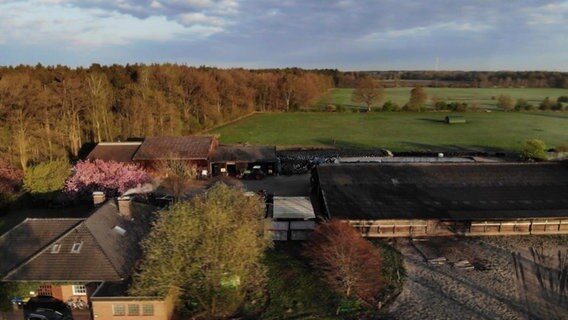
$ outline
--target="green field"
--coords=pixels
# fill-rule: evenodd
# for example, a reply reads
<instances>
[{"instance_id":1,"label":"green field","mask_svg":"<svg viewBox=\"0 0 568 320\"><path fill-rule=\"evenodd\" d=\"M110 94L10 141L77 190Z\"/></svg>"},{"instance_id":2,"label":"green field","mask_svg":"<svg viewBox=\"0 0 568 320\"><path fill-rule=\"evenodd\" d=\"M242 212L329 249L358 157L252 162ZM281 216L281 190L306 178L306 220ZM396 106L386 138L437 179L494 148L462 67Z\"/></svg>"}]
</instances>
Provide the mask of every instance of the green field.
<instances>
[{"instance_id":1,"label":"green field","mask_svg":"<svg viewBox=\"0 0 568 320\"><path fill-rule=\"evenodd\" d=\"M417 113L395 112L351 113L299 112L296 113L274 113L258 114L229 125L212 130L211 133L221 134L221 142L230 143L274 144L280 146L304 146L358 148L386 148L395 151L433 150L472 150L511 151L518 150L525 139L536 138L544 140L549 147L568 143L568 113L550 112L525 113L521 112L452 113L432 112ZM462 115L468 120L466 124L447 125L442 121L446 115Z\"/></svg>"},{"instance_id":2,"label":"green field","mask_svg":"<svg viewBox=\"0 0 568 320\"><path fill-rule=\"evenodd\" d=\"M531 104L538 106L544 98L549 97L555 101L560 96L568 96L568 89L541 88L425 88L428 94L429 98L436 97L447 102L465 102L471 105L477 104L479 106L491 109L496 109L497 96L501 95L509 95L515 99L523 98ZM317 103L318 106L324 106L330 104L349 106L357 106L351 99L352 89L339 88L341 89L333 89L327 94L322 97ZM408 102L411 88L387 88L384 101L390 100L397 103L401 106Z\"/></svg>"}]
</instances>

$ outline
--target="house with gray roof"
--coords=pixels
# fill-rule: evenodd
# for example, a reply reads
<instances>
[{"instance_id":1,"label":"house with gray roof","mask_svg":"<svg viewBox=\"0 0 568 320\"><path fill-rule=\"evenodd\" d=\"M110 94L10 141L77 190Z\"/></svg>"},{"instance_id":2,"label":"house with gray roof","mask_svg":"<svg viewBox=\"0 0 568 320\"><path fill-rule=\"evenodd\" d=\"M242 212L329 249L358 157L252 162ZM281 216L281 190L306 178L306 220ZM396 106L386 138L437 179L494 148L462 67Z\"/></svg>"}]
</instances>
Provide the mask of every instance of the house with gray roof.
<instances>
[{"instance_id":1,"label":"house with gray roof","mask_svg":"<svg viewBox=\"0 0 568 320\"><path fill-rule=\"evenodd\" d=\"M140 243L150 230L157 208L142 202L135 201L128 197L107 200L86 218L39 219L28 218L0 237L0 277L2 281L36 282L41 283L36 293L40 295L49 295L64 301L79 299L89 302L107 284L127 286L136 266L142 258L142 250ZM116 295L105 300L103 305L98 312L93 303L92 313L103 317L114 316L113 301L117 300L116 316L126 309L121 299L125 296L117 297ZM166 319L155 312L169 313L156 298L152 300L154 304L149 307L146 297L138 309L147 311L144 316L152 315L159 319ZM121 295L127 295L126 291L122 291Z\"/></svg>"}]
</instances>

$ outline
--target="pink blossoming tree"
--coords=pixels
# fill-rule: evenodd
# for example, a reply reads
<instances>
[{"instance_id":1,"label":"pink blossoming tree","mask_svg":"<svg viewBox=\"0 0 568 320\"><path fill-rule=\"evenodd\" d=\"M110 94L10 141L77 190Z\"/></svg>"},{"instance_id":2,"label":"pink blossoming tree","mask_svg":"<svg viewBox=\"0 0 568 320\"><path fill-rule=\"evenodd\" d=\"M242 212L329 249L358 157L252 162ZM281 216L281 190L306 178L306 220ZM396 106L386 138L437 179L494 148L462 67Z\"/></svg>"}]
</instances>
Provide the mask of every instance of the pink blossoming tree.
<instances>
[{"instance_id":1,"label":"pink blossoming tree","mask_svg":"<svg viewBox=\"0 0 568 320\"><path fill-rule=\"evenodd\" d=\"M64 191L73 197L79 195L86 195L96 191L103 191L109 196L113 196L117 194L121 194L132 188L135 188L151 182L151 177L141 166L134 164L128 164L111 161L94 160L94 161L78 161L73 168L74 173L65 183Z\"/></svg>"}]
</instances>

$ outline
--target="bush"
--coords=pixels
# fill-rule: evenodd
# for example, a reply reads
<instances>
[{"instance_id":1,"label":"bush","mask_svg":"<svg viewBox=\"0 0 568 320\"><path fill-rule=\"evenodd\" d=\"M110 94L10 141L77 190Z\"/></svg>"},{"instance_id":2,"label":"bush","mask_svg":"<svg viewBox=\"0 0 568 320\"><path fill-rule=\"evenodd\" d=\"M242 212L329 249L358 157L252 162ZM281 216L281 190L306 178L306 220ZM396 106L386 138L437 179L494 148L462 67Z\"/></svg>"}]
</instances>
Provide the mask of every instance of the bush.
<instances>
[{"instance_id":1,"label":"bush","mask_svg":"<svg viewBox=\"0 0 568 320\"><path fill-rule=\"evenodd\" d=\"M336 110L336 112L341 113L343 113L347 111L346 108L342 105L337 105Z\"/></svg>"},{"instance_id":2,"label":"bush","mask_svg":"<svg viewBox=\"0 0 568 320\"><path fill-rule=\"evenodd\" d=\"M434 104L434 109L437 110L447 110L448 108L448 104L444 101L439 101Z\"/></svg>"},{"instance_id":3,"label":"bush","mask_svg":"<svg viewBox=\"0 0 568 320\"><path fill-rule=\"evenodd\" d=\"M312 266L320 272L327 283L348 298L356 298L373 306L378 294L384 288L384 282L381 274L382 266L382 259L379 250L367 240L363 239L359 233L347 223L341 221L333 220L317 226L305 248L305 254L311 261Z\"/></svg>"},{"instance_id":4,"label":"bush","mask_svg":"<svg viewBox=\"0 0 568 320\"><path fill-rule=\"evenodd\" d=\"M536 139L531 139L525 141L522 147L521 152L521 157L526 160L547 160L546 145L542 140Z\"/></svg>"},{"instance_id":5,"label":"bush","mask_svg":"<svg viewBox=\"0 0 568 320\"><path fill-rule=\"evenodd\" d=\"M325 111L328 112L335 112L336 110L336 106L332 104L328 104L327 106L326 104Z\"/></svg>"},{"instance_id":6,"label":"bush","mask_svg":"<svg viewBox=\"0 0 568 320\"><path fill-rule=\"evenodd\" d=\"M511 96L509 95L500 95L497 100L497 106L505 111L509 111L513 110L514 106L515 106L515 102Z\"/></svg>"},{"instance_id":7,"label":"bush","mask_svg":"<svg viewBox=\"0 0 568 320\"><path fill-rule=\"evenodd\" d=\"M555 148L557 152L568 152L568 143L563 143L565 144L561 144L557 146L555 147L557 148Z\"/></svg>"},{"instance_id":8,"label":"bush","mask_svg":"<svg viewBox=\"0 0 568 320\"><path fill-rule=\"evenodd\" d=\"M34 197L46 199L51 199L55 193L63 189L65 181L71 173L71 168L69 162L63 159L45 162L44 162L28 169L24 175L24 190L30 193Z\"/></svg>"},{"instance_id":9,"label":"bush","mask_svg":"<svg viewBox=\"0 0 568 320\"><path fill-rule=\"evenodd\" d=\"M382 109L386 112L395 111L399 111L400 107L397 103L390 100L387 100L383 105Z\"/></svg>"},{"instance_id":10,"label":"bush","mask_svg":"<svg viewBox=\"0 0 568 320\"><path fill-rule=\"evenodd\" d=\"M551 110L555 108L556 103L549 98L550 97L546 97L541 103L539 107L539 109L544 111L549 110Z\"/></svg>"},{"instance_id":11,"label":"bush","mask_svg":"<svg viewBox=\"0 0 568 320\"><path fill-rule=\"evenodd\" d=\"M557 103L568 103L568 96L561 96L557 98Z\"/></svg>"}]
</instances>

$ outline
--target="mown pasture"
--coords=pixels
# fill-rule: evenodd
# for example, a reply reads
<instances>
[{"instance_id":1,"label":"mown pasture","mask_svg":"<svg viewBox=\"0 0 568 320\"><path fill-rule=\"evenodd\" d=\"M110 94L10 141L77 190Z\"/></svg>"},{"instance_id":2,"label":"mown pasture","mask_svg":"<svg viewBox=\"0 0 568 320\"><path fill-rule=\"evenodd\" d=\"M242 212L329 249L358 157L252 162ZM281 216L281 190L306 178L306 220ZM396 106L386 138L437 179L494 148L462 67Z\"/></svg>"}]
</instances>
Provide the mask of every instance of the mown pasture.
<instances>
[{"instance_id":1,"label":"mown pasture","mask_svg":"<svg viewBox=\"0 0 568 320\"><path fill-rule=\"evenodd\" d=\"M294 113L273 113L257 114L237 122L212 130L211 133L220 134L221 143L232 143L273 144L281 147L300 146L354 148L385 148L396 151L482 150L491 151L517 151L526 139L535 138L542 139L550 147L568 143L568 112L482 112L458 113L436 112L411 113L407 112L338 113L332 112L296 112ZM460 115L466 118L467 124L448 125L443 121L446 115Z\"/></svg>"},{"instance_id":2,"label":"mown pasture","mask_svg":"<svg viewBox=\"0 0 568 320\"><path fill-rule=\"evenodd\" d=\"M497 109L497 98L501 95L509 95L516 100L520 98L527 100L531 104L537 106L547 97L555 101L560 96L568 96L568 89L542 88L431 88L427 87L426 90L430 99L434 97L447 102L463 102L467 103L471 106L475 105L489 109ZM337 88L331 90L316 102L316 106L322 107L329 104L339 105L347 107L354 107L359 106L351 100L353 89L347 88ZM412 88L386 88L384 101L390 100L402 106L408 102Z\"/></svg>"}]
</instances>

